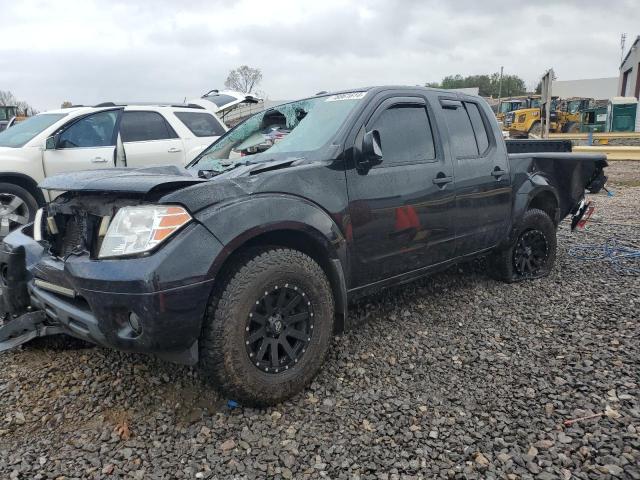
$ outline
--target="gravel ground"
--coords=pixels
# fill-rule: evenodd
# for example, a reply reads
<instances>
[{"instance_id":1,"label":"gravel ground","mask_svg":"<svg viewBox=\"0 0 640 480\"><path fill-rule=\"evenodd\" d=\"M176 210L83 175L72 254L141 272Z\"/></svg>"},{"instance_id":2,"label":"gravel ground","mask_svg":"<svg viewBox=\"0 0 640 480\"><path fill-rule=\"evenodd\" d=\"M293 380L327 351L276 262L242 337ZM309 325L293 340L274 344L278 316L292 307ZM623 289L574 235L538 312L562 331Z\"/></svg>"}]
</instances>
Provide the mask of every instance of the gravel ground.
<instances>
[{"instance_id":1,"label":"gravel ground","mask_svg":"<svg viewBox=\"0 0 640 480\"><path fill-rule=\"evenodd\" d=\"M613 164L610 172L615 196L598 195L594 222L586 231L572 234L562 225L557 266L549 278L508 286L485 277L481 260L355 304L349 313L363 322L360 328L335 339L327 363L310 388L292 400L271 409L228 408L226 401L205 389L195 369L169 365L155 359L96 348L54 350L32 346L2 355L0 374L0 478L40 479L103 478L372 478L505 478L509 479L640 478L640 378L639 277L619 275L608 263L583 261L570 255L570 247L614 237L639 243L639 187L625 185L625 170L640 164Z\"/></svg>"}]
</instances>

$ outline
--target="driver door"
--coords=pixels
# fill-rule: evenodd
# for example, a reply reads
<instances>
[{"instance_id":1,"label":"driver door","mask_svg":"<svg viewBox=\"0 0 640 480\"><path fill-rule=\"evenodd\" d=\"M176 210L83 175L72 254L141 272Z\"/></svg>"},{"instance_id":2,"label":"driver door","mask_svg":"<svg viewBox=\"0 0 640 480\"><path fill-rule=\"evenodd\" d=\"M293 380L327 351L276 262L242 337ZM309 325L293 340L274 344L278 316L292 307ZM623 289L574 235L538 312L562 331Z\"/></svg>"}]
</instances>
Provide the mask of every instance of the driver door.
<instances>
[{"instance_id":1,"label":"driver door","mask_svg":"<svg viewBox=\"0 0 640 480\"><path fill-rule=\"evenodd\" d=\"M115 153L118 123L121 109L116 109L97 112L80 118L67 125L58 133L54 137L52 148L45 149L43 156L43 163L46 176L82 170L110 168L115 166Z\"/></svg>"}]
</instances>

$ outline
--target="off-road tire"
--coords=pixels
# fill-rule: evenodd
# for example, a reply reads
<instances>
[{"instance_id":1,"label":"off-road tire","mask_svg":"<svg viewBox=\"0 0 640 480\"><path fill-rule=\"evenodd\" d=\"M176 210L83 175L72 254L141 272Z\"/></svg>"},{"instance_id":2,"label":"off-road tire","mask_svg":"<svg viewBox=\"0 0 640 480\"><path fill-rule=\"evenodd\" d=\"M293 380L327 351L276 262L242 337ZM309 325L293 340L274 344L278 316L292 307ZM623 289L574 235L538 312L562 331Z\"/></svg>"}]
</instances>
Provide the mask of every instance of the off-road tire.
<instances>
[{"instance_id":1,"label":"off-road tire","mask_svg":"<svg viewBox=\"0 0 640 480\"><path fill-rule=\"evenodd\" d=\"M541 123L537 120L531 127L528 132L528 137L534 136L537 138L541 138L542 136L542 130Z\"/></svg>"},{"instance_id":2,"label":"off-road tire","mask_svg":"<svg viewBox=\"0 0 640 480\"><path fill-rule=\"evenodd\" d=\"M28 210L28 222L33 221L36 212L38 208L38 203L32 194L24 188L18 185L12 183L0 182L0 194L6 194L13 195L20 198L24 203ZM2 239L2 235L0 235L0 240Z\"/></svg>"},{"instance_id":3,"label":"off-road tire","mask_svg":"<svg viewBox=\"0 0 640 480\"><path fill-rule=\"evenodd\" d=\"M509 283L530 279L543 277L549 274L555 262L557 248L556 227L547 213L539 209L530 209L525 213L517 231L510 236L510 244L495 251L488 258L489 271L493 278ZM542 266L535 274L524 274L519 271L515 261L516 250L521 237L529 232L540 232L544 238L547 248L546 257Z\"/></svg>"},{"instance_id":4,"label":"off-road tire","mask_svg":"<svg viewBox=\"0 0 640 480\"><path fill-rule=\"evenodd\" d=\"M227 273L218 291L213 294L204 323L200 344L200 367L206 380L218 388L225 397L239 402L243 405L260 407L279 403L304 389L311 381L323 363L332 338L334 318L334 302L329 282L323 270L312 258L297 250L275 247L254 250L242 256ZM314 318L312 334L306 351L294 366L278 373L267 373L259 369L249 357L245 343L245 331L247 327L249 314L256 303L266 291L286 285L298 285L300 290L305 292Z\"/></svg>"},{"instance_id":5,"label":"off-road tire","mask_svg":"<svg viewBox=\"0 0 640 480\"><path fill-rule=\"evenodd\" d=\"M568 122L563 126L562 133L579 133L580 131L580 123L576 122Z\"/></svg>"}]
</instances>

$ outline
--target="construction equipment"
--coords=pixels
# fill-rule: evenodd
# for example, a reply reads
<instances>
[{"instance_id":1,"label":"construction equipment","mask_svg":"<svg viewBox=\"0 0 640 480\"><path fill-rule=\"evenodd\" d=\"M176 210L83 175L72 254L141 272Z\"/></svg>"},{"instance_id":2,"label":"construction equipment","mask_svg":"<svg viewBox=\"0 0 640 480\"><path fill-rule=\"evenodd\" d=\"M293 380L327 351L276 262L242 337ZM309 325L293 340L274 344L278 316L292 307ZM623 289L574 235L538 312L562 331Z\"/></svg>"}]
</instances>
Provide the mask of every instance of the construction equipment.
<instances>
[{"instance_id":1,"label":"construction equipment","mask_svg":"<svg viewBox=\"0 0 640 480\"><path fill-rule=\"evenodd\" d=\"M581 117L583 111L589 108L594 99L588 98L578 97L562 100L555 96L551 99L551 106L549 118L549 132L554 133L576 133L580 131ZM511 112L512 120L505 120L505 126L508 130L511 137L520 138L525 138L529 136L542 137L542 122L543 110L540 96L531 96L529 103L530 107Z\"/></svg>"},{"instance_id":2,"label":"construction equipment","mask_svg":"<svg viewBox=\"0 0 640 480\"><path fill-rule=\"evenodd\" d=\"M2 131L8 127L9 123L13 118L17 116L17 106L0 106L0 131Z\"/></svg>"},{"instance_id":3,"label":"construction equipment","mask_svg":"<svg viewBox=\"0 0 640 480\"><path fill-rule=\"evenodd\" d=\"M585 110L589 109L593 102L593 99L581 97L573 97L560 102L560 107L557 113L557 123L555 132L559 128L559 133L579 133L582 120L582 114Z\"/></svg>"},{"instance_id":4,"label":"construction equipment","mask_svg":"<svg viewBox=\"0 0 640 480\"><path fill-rule=\"evenodd\" d=\"M502 99L499 103L496 114L498 121L504 122L506 116L509 112L523 108L525 108L527 104L527 97L510 97L512 98Z\"/></svg>"}]
</instances>

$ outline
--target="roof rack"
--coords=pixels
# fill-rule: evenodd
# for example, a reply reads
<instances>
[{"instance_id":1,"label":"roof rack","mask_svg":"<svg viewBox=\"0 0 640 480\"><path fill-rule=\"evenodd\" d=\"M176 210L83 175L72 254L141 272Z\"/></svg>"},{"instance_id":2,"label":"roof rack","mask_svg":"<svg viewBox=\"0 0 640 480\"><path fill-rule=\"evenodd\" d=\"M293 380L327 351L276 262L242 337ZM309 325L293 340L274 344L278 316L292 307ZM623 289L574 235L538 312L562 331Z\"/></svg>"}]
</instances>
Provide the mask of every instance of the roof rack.
<instances>
[{"instance_id":1,"label":"roof rack","mask_svg":"<svg viewBox=\"0 0 640 480\"><path fill-rule=\"evenodd\" d=\"M205 109L202 106L190 103L188 104L183 103L163 102L115 102L107 101L94 105L93 108L113 107L138 106L158 106L167 107L182 108Z\"/></svg>"}]
</instances>

